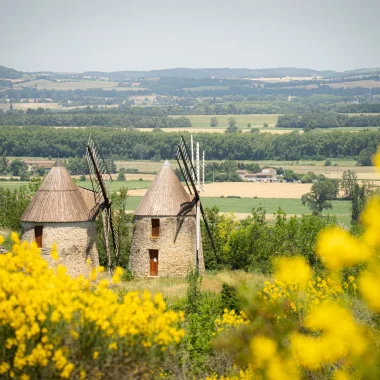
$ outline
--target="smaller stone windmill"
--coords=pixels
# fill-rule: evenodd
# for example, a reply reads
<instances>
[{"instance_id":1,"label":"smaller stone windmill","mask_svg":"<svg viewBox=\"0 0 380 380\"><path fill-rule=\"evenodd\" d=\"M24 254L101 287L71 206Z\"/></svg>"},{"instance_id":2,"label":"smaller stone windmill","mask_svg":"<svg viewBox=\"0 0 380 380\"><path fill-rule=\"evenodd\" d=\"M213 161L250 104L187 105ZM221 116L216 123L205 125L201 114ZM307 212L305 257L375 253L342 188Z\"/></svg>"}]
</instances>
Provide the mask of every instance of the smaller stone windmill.
<instances>
[{"instance_id":1,"label":"smaller stone windmill","mask_svg":"<svg viewBox=\"0 0 380 380\"><path fill-rule=\"evenodd\" d=\"M58 159L46 177L21 217L22 231L22 240L35 241L41 249L42 256L48 261L50 266L55 267L56 264L62 264L66 266L70 275L88 274L91 268L86 262L89 257L93 266L99 266L98 253L96 247L96 228L95 219L99 209L94 200L93 191L77 187L67 170L59 159ZM60 258L56 262L49 256L52 244L56 244Z\"/></svg>"},{"instance_id":2,"label":"smaller stone windmill","mask_svg":"<svg viewBox=\"0 0 380 380\"><path fill-rule=\"evenodd\" d=\"M129 267L136 277L185 277L191 267L201 272L205 270L200 229L200 215L198 211L202 210L198 193L194 191L196 184L191 185L190 171L183 167L188 186L189 192L188 194L167 160L141 201L135 212L135 226L131 246ZM188 165L186 159L177 158L182 166ZM179 151L185 149L184 140L181 140Z\"/></svg>"}]
</instances>

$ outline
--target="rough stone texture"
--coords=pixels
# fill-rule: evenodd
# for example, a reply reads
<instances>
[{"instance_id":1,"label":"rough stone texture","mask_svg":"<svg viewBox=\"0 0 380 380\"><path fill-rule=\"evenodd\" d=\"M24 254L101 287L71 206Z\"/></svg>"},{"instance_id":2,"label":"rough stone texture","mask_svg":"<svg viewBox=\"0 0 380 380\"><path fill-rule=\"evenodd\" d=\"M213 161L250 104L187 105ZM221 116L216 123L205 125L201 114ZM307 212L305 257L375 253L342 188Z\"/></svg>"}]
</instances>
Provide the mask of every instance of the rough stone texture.
<instances>
[{"instance_id":1,"label":"rough stone texture","mask_svg":"<svg viewBox=\"0 0 380 380\"><path fill-rule=\"evenodd\" d=\"M50 267L55 268L58 264L62 264L68 269L68 274L74 277L81 274L88 276L92 268L99 265L98 253L96 247L96 226L94 221L87 222L65 223L22 223L22 239L31 242L35 240L34 227L43 225L42 249L41 250L42 257L48 262ZM50 249L53 244L56 244L59 255L59 260L53 260L50 256ZM89 257L91 260L91 264L87 264L86 261Z\"/></svg>"},{"instance_id":2,"label":"rough stone texture","mask_svg":"<svg viewBox=\"0 0 380 380\"><path fill-rule=\"evenodd\" d=\"M131 248L129 268L138 277L143 277L150 276L150 265L149 250L154 249L158 250L158 277L185 277L190 267L195 268L196 246L196 223L195 216L173 217L160 217L160 236L157 238L151 238L151 217L137 217L136 215ZM201 244L199 256L200 262L200 268L201 272L205 271L202 244Z\"/></svg>"}]
</instances>

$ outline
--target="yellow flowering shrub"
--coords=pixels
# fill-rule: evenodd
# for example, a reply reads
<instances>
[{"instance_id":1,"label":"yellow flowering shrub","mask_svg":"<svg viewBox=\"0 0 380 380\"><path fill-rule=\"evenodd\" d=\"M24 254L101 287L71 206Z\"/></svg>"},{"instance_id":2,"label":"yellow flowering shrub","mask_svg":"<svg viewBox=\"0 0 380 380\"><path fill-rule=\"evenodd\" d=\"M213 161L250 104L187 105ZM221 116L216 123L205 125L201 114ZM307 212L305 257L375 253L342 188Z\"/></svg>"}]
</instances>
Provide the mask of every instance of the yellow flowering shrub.
<instances>
[{"instance_id":1,"label":"yellow flowering shrub","mask_svg":"<svg viewBox=\"0 0 380 380\"><path fill-rule=\"evenodd\" d=\"M259 294L267 304L283 304L284 306L280 311L277 317L279 319L294 315L303 316L314 307L323 304L324 302L334 300L344 305L349 306L351 301L345 292L349 290L350 294L355 294L357 286L354 277L350 276L349 280L342 283L344 284L336 283L329 278L325 279L318 277L314 280L310 280L307 284L305 288L296 283L285 283L276 279L272 281L265 281L263 289Z\"/></svg>"},{"instance_id":2,"label":"yellow flowering shrub","mask_svg":"<svg viewBox=\"0 0 380 380\"><path fill-rule=\"evenodd\" d=\"M245 313L242 311L240 313L236 313L235 310L232 310L224 309L224 312L221 318L217 318L215 322L217 328L217 332L221 332L226 330L230 330L230 329L240 325L248 324L250 322L247 317Z\"/></svg>"},{"instance_id":3,"label":"yellow flowering shrub","mask_svg":"<svg viewBox=\"0 0 380 380\"><path fill-rule=\"evenodd\" d=\"M281 258L275 264L274 280L266 282L258 294L246 294L248 305L245 309L247 323L237 325L231 317L232 328L224 334L217 337L215 342L217 346L233 353L237 365L241 368L251 368L253 378L271 379L331 378L339 380L356 379L378 379L380 375L380 353L378 349L380 333L378 324L380 309L380 197L373 197L367 203L360 219L365 229L362 235L357 238L339 227L330 227L321 232L316 247L316 252L326 267L327 275L326 279L314 277L311 269L303 258ZM345 278L344 269L354 267L360 270L356 278L352 276ZM380 166L380 150L375 159L376 163ZM230 320L228 315L224 321Z\"/></svg>"},{"instance_id":4,"label":"yellow flowering shrub","mask_svg":"<svg viewBox=\"0 0 380 380\"><path fill-rule=\"evenodd\" d=\"M93 272L90 280L80 276L74 279L66 274L66 268L59 265L56 270L50 269L40 255L40 251L34 243L20 242L17 234L11 234L14 244L10 253L0 255L0 378L47 379L63 378L78 379L101 379L106 372L107 378L127 373L146 374L152 373L184 335L184 330L178 326L184 317L183 313L167 310L165 302L160 294L152 295L146 291L141 294L134 292L127 293L120 302L108 280L98 278L99 268ZM116 269L112 279L112 283L118 283L122 269ZM58 255L54 247L51 254L56 259Z\"/></svg>"}]
</instances>

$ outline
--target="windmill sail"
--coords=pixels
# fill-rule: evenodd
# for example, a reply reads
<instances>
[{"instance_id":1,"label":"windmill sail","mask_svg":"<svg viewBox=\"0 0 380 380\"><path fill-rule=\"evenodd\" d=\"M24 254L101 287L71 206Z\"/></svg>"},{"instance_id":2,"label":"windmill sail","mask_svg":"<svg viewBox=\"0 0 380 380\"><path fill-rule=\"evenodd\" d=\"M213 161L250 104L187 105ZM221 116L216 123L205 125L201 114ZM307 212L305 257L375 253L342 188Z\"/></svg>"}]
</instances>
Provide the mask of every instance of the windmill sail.
<instances>
[{"instance_id":1,"label":"windmill sail","mask_svg":"<svg viewBox=\"0 0 380 380\"><path fill-rule=\"evenodd\" d=\"M205 156L204 151L199 150L199 143L196 144L196 157L194 161L194 152L191 150L191 156L182 135L176 154L176 159L187 186L189 190L190 194L194 194L194 200L193 204L197 206L197 224L199 224L200 213L201 214L205 224L207 232L209 236L214 253L219 262L219 259L213 238L200 198L200 190L204 190L204 160ZM198 228L197 245L197 266L198 264L198 256L200 240L200 225ZM190 142L193 149L193 141ZM202 157L202 163L200 157Z\"/></svg>"},{"instance_id":2,"label":"windmill sail","mask_svg":"<svg viewBox=\"0 0 380 380\"><path fill-rule=\"evenodd\" d=\"M117 265L119 250L119 244L118 227L112 217L112 212L111 201L109 195L109 186L112 181L112 178L105 161L96 143L90 134L87 146L86 153L86 157L88 165L90 177L94 193L95 203L101 207L102 211L102 217L104 233L104 241L107 254L109 270L110 272L112 263L111 256L111 248L109 247L110 235L111 237L113 254L115 261L115 265Z\"/></svg>"}]
</instances>

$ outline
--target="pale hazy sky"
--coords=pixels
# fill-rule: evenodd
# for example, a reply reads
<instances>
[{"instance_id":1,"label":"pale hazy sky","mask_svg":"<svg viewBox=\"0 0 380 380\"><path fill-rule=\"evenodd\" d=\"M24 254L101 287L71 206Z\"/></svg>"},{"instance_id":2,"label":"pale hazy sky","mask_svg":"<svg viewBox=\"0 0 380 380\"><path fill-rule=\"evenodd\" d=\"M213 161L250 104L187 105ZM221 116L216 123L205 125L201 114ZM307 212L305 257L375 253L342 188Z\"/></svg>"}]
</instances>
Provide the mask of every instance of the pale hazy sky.
<instances>
[{"instance_id":1,"label":"pale hazy sky","mask_svg":"<svg viewBox=\"0 0 380 380\"><path fill-rule=\"evenodd\" d=\"M380 67L380 0L193 0L189 1L177 0L59 0L0 0L0 64L24 71L48 70L55 71L81 71L94 70L105 71L158 69L179 67L202 68L210 67L261 68L289 66L341 70L366 67Z\"/></svg>"}]
</instances>

